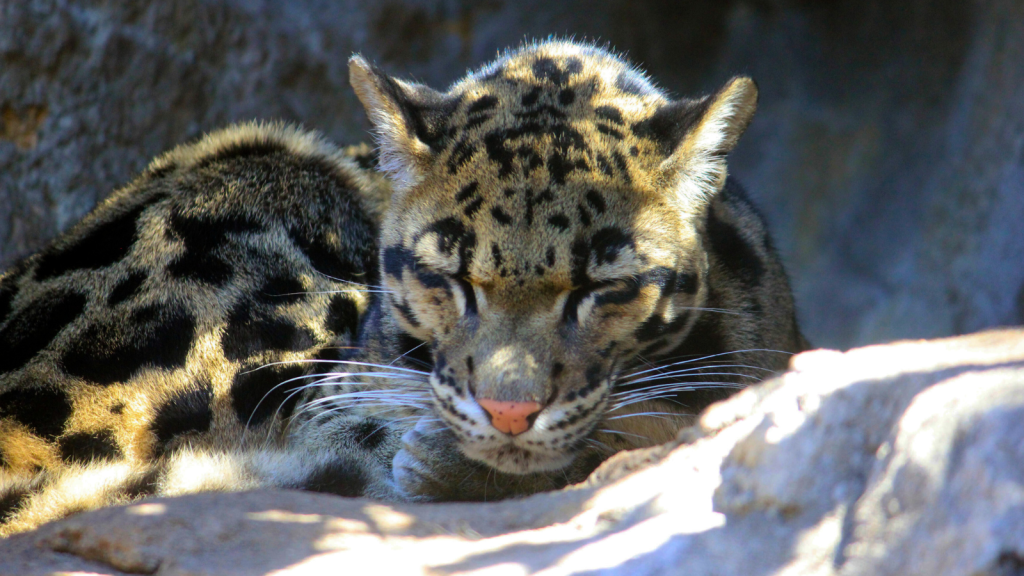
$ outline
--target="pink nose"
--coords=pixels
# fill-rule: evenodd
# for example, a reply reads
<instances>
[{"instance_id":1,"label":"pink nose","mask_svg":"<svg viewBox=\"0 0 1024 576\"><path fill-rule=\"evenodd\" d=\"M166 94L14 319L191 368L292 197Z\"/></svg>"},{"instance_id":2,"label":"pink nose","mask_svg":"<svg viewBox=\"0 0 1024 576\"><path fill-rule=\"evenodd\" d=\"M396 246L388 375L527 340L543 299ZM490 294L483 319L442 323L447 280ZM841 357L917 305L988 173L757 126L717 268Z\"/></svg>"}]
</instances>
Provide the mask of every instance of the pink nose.
<instances>
[{"instance_id":1,"label":"pink nose","mask_svg":"<svg viewBox=\"0 0 1024 576\"><path fill-rule=\"evenodd\" d=\"M535 402L507 402L478 398L477 402L491 416L491 424L501 432L515 436L524 432L530 428L531 424L528 417L540 411L541 405Z\"/></svg>"}]
</instances>

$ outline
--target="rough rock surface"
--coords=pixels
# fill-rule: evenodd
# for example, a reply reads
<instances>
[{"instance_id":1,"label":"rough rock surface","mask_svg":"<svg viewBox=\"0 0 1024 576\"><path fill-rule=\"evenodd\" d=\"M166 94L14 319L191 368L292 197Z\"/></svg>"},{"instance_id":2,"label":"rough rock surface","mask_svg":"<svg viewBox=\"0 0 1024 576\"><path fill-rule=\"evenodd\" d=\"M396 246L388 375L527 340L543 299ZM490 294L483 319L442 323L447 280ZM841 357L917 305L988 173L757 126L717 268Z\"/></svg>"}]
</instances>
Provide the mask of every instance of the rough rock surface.
<instances>
[{"instance_id":1,"label":"rough rock surface","mask_svg":"<svg viewBox=\"0 0 1024 576\"><path fill-rule=\"evenodd\" d=\"M899 343L840 352L816 351L797 356L789 373L710 408L697 427L682 432L678 445L621 455L598 470L587 486L500 503L390 506L329 496L284 491L202 495L156 500L79 515L0 542L0 574L46 574L56 572L181 575L367 573L390 574L538 574L599 573L613 574L764 575L768 574L982 576L1020 574L1024 567L1024 330L1002 330L943 340Z\"/></svg>"},{"instance_id":2,"label":"rough rock surface","mask_svg":"<svg viewBox=\"0 0 1024 576\"><path fill-rule=\"evenodd\" d=\"M229 122L259 117L304 122L342 143L365 139L366 123L347 82L345 60L356 50L394 71L440 86L526 37L562 34L606 40L644 66L660 83L679 95L710 90L736 72L752 73L761 87L761 110L730 163L765 211L792 273L805 331L815 345L840 348L901 338L935 337L1024 322L1024 240L1018 226L1024 219L1024 3L1019 1L893 0L728 0L712 2L605 0L485 0L289 0L0 0L0 268L43 245L162 150Z\"/></svg>"}]
</instances>

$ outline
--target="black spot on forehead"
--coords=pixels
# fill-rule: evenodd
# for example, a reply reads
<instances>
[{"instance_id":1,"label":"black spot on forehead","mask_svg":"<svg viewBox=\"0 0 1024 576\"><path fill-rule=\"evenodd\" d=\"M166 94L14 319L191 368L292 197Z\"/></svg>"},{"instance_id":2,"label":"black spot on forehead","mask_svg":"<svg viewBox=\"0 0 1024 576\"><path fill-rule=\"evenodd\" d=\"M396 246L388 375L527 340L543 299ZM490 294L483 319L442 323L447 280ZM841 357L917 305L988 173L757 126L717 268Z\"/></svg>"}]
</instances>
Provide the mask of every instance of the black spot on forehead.
<instances>
[{"instance_id":1,"label":"black spot on forehead","mask_svg":"<svg viewBox=\"0 0 1024 576\"><path fill-rule=\"evenodd\" d=\"M479 197L469 204L464 208L463 212L466 217L472 217L481 207L484 201L483 197Z\"/></svg>"},{"instance_id":2,"label":"black spot on forehead","mask_svg":"<svg viewBox=\"0 0 1024 576\"><path fill-rule=\"evenodd\" d=\"M563 70L554 59L546 57L540 57L535 60L532 66L533 73L538 80L546 80L551 82L557 86L561 85L567 81L569 77L579 72L581 67L567 68Z\"/></svg>"},{"instance_id":3,"label":"black spot on forehead","mask_svg":"<svg viewBox=\"0 0 1024 576\"><path fill-rule=\"evenodd\" d=\"M476 145L467 139L463 139L456 144L453 148L447 164L450 174L454 174L468 162L475 153L477 149Z\"/></svg>"},{"instance_id":4,"label":"black spot on forehead","mask_svg":"<svg viewBox=\"0 0 1024 576\"><path fill-rule=\"evenodd\" d=\"M8 417L26 426L33 434L51 441L62 433L66 422L72 411L72 404L66 393L60 390L45 387L31 388L26 387L11 390L0 394L0 417Z\"/></svg>"},{"instance_id":5,"label":"black spot on forehead","mask_svg":"<svg viewBox=\"0 0 1024 576\"><path fill-rule=\"evenodd\" d=\"M558 100L559 104L563 106L567 106L571 104L575 101L576 96L575 91L569 88L565 88L560 90L558 94Z\"/></svg>"},{"instance_id":6,"label":"black spot on forehead","mask_svg":"<svg viewBox=\"0 0 1024 576\"><path fill-rule=\"evenodd\" d=\"M336 294L331 298L325 323L326 329L337 335L347 335L351 338L355 337L357 333L360 316L356 303L348 296L344 294Z\"/></svg>"},{"instance_id":7,"label":"black spot on forehead","mask_svg":"<svg viewBox=\"0 0 1024 576\"><path fill-rule=\"evenodd\" d=\"M592 219L591 215L586 208L581 204L577 204L577 211L579 216L580 222L584 227L589 227L592 223Z\"/></svg>"},{"instance_id":8,"label":"black spot on forehead","mask_svg":"<svg viewBox=\"0 0 1024 576\"><path fill-rule=\"evenodd\" d=\"M284 419L291 415L300 395L295 392L306 382L301 377L306 375L306 370L302 366L286 365L259 367L255 365L247 365L234 376L230 391L232 406L240 423L251 426L258 426L276 414ZM295 378L300 379L287 382Z\"/></svg>"},{"instance_id":9,"label":"black spot on forehead","mask_svg":"<svg viewBox=\"0 0 1024 576\"><path fill-rule=\"evenodd\" d=\"M634 242L632 236L621 229L616 227L604 227L593 234L591 242L593 252L598 265L602 265L614 262L622 249L633 246Z\"/></svg>"},{"instance_id":10,"label":"black spot on forehead","mask_svg":"<svg viewBox=\"0 0 1024 576\"><path fill-rule=\"evenodd\" d=\"M214 396L212 384L207 377L191 383L189 388L177 391L158 406L150 428L157 440L155 451L157 455L162 454L172 440L186 433L200 433L209 430L213 419L212 404Z\"/></svg>"},{"instance_id":11,"label":"black spot on forehead","mask_svg":"<svg viewBox=\"0 0 1024 576\"><path fill-rule=\"evenodd\" d=\"M118 314L94 324L73 340L61 358L61 363L68 374L82 378L96 384L107 385L128 380L141 370L150 367L172 370L183 368L195 335L196 325L194 316L183 305L153 304L132 311L128 314Z\"/></svg>"},{"instance_id":12,"label":"black spot on forehead","mask_svg":"<svg viewBox=\"0 0 1024 576\"><path fill-rule=\"evenodd\" d=\"M589 262L590 251L590 247L586 241L581 239L576 239L571 246L571 256L572 264L571 281L574 286L578 287L587 285L590 281L587 270Z\"/></svg>"},{"instance_id":13,"label":"black spot on forehead","mask_svg":"<svg viewBox=\"0 0 1024 576\"><path fill-rule=\"evenodd\" d=\"M157 195L141 204L123 211L109 220L94 227L69 245L45 251L40 258L35 274L37 281L43 281L78 269L99 269L113 264L119 261L128 253L136 238L137 221L144 210L164 197Z\"/></svg>"},{"instance_id":14,"label":"black spot on forehead","mask_svg":"<svg viewBox=\"0 0 1024 576\"><path fill-rule=\"evenodd\" d=\"M306 295L306 290L302 283L296 278L289 275L276 274L265 280L257 290L255 297L259 301L272 306L281 306L303 300Z\"/></svg>"},{"instance_id":15,"label":"black spot on forehead","mask_svg":"<svg viewBox=\"0 0 1024 576\"><path fill-rule=\"evenodd\" d=\"M521 104L528 107L534 105L538 100L542 92L541 88L535 87L521 97Z\"/></svg>"},{"instance_id":16,"label":"black spot on forehead","mask_svg":"<svg viewBox=\"0 0 1024 576\"><path fill-rule=\"evenodd\" d=\"M556 252L554 246L548 246L546 250L546 262L549 267L553 267L556 262Z\"/></svg>"},{"instance_id":17,"label":"black spot on forehead","mask_svg":"<svg viewBox=\"0 0 1024 576\"><path fill-rule=\"evenodd\" d=\"M133 271L113 288L108 296L107 301L108 307L112 307L138 295L142 285L149 276L141 271Z\"/></svg>"},{"instance_id":18,"label":"black spot on forehead","mask_svg":"<svg viewBox=\"0 0 1024 576\"><path fill-rule=\"evenodd\" d=\"M549 224L563 232L569 229L570 225L570 221L563 213L558 213L551 215L548 219Z\"/></svg>"},{"instance_id":19,"label":"black spot on forehead","mask_svg":"<svg viewBox=\"0 0 1024 576\"><path fill-rule=\"evenodd\" d=\"M498 98L492 95L485 95L472 102L467 109L467 114L472 114L489 110L495 107L499 102Z\"/></svg>"},{"instance_id":20,"label":"black spot on forehead","mask_svg":"<svg viewBox=\"0 0 1024 576\"><path fill-rule=\"evenodd\" d=\"M471 238L475 239L475 235L459 218L453 217L448 217L434 222L425 229L429 233L435 233L437 236L436 242L438 251L446 254L450 254L461 244L466 242Z\"/></svg>"},{"instance_id":21,"label":"black spot on forehead","mask_svg":"<svg viewBox=\"0 0 1024 576\"><path fill-rule=\"evenodd\" d=\"M595 115L604 120L607 120L615 123L622 124L623 122L623 118L621 112L618 108L608 105L602 105L594 109Z\"/></svg>"},{"instance_id":22,"label":"black spot on forehead","mask_svg":"<svg viewBox=\"0 0 1024 576\"><path fill-rule=\"evenodd\" d=\"M595 190L588 190L586 193L586 202L599 214L603 214L606 210L606 205L604 200L600 193Z\"/></svg>"},{"instance_id":23,"label":"black spot on forehead","mask_svg":"<svg viewBox=\"0 0 1024 576\"><path fill-rule=\"evenodd\" d=\"M476 180L462 187L455 197L456 201L460 203L464 202L475 195L479 187L479 183Z\"/></svg>"},{"instance_id":24,"label":"black spot on forehead","mask_svg":"<svg viewBox=\"0 0 1024 576\"><path fill-rule=\"evenodd\" d=\"M102 430L95 432L78 432L61 437L58 441L58 448L62 461L69 464L86 464L90 462L105 460L114 460L121 457L122 453L110 430Z\"/></svg>"},{"instance_id":25,"label":"black spot on forehead","mask_svg":"<svg viewBox=\"0 0 1024 576\"><path fill-rule=\"evenodd\" d=\"M511 216L504 211L501 207L497 206L491 208L491 213L492 217L499 223L506 226L511 225L513 221Z\"/></svg>"},{"instance_id":26,"label":"black spot on forehead","mask_svg":"<svg viewBox=\"0 0 1024 576\"><path fill-rule=\"evenodd\" d=\"M623 137L622 133L612 128L602 125L598 125L598 131L615 139L621 140Z\"/></svg>"},{"instance_id":27,"label":"black spot on forehead","mask_svg":"<svg viewBox=\"0 0 1024 576\"><path fill-rule=\"evenodd\" d=\"M615 87L621 91L631 95L642 96L649 90L645 83L628 70L623 70L616 76Z\"/></svg>"},{"instance_id":28,"label":"black spot on forehead","mask_svg":"<svg viewBox=\"0 0 1024 576\"><path fill-rule=\"evenodd\" d=\"M221 341L225 357L233 361L244 359L256 354L270 350L279 351L301 351L313 347L317 343L314 335L308 328L296 326L290 319L274 316L271 312L242 299L230 312L227 325L222 336Z\"/></svg>"},{"instance_id":29,"label":"black spot on forehead","mask_svg":"<svg viewBox=\"0 0 1024 576\"><path fill-rule=\"evenodd\" d=\"M496 243L491 243L491 252L495 267L502 267L502 256L501 251L499 247Z\"/></svg>"},{"instance_id":30,"label":"black spot on forehead","mask_svg":"<svg viewBox=\"0 0 1024 576\"><path fill-rule=\"evenodd\" d=\"M68 325L77 319L84 311L87 301L85 296L77 292L61 290L53 290L44 293L10 316L0 330L0 373L12 371L19 369L29 362L36 354L49 345L56 336Z\"/></svg>"}]
</instances>

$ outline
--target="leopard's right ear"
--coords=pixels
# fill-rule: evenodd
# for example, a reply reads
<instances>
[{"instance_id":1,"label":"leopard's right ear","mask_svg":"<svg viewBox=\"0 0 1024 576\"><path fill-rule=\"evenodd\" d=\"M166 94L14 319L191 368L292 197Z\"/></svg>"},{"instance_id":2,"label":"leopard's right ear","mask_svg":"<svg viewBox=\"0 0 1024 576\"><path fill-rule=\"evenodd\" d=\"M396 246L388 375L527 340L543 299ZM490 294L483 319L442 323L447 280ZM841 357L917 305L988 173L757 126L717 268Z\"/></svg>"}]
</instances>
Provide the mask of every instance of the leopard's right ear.
<instances>
[{"instance_id":1,"label":"leopard's right ear","mask_svg":"<svg viewBox=\"0 0 1024 576\"><path fill-rule=\"evenodd\" d=\"M425 165L431 162L446 137L448 122L459 102L424 85L394 79L377 67L370 64L360 55L353 55L349 61L350 82L375 128L375 138L380 150L380 168L392 178L397 189L405 189L415 184L424 172Z\"/></svg>"}]
</instances>

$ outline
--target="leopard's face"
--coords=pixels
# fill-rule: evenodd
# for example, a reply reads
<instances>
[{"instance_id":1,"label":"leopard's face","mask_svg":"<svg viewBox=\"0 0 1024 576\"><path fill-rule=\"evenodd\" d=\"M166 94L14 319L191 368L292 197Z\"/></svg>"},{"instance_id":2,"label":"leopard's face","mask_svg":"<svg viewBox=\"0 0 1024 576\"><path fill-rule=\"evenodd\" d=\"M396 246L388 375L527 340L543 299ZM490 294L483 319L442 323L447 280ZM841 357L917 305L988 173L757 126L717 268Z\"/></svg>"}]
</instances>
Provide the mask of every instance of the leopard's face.
<instances>
[{"instance_id":1,"label":"leopard's face","mask_svg":"<svg viewBox=\"0 0 1024 576\"><path fill-rule=\"evenodd\" d=\"M434 364L430 378L436 414L453 430L465 455L505 472L522 473L564 468L605 416L617 374L639 356L670 350L687 334L706 295L707 257L701 242L702 195L685 193L706 184L707 174L683 174L688 163L672 153L677 146L691 146L687 159L693 160L698 142L666 144L672 129L660 126L657 116L670 102L641 76L606 52L570 44L550 44L509 55L441 94L393 80L355 62L352 80L382 135L382 156L398 188L382 226L381 267L387 303L403 329L430 346ZM697 124L705 107L691 110Z\"/></svg>"}]
</instances>

